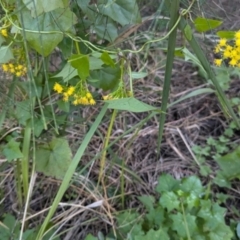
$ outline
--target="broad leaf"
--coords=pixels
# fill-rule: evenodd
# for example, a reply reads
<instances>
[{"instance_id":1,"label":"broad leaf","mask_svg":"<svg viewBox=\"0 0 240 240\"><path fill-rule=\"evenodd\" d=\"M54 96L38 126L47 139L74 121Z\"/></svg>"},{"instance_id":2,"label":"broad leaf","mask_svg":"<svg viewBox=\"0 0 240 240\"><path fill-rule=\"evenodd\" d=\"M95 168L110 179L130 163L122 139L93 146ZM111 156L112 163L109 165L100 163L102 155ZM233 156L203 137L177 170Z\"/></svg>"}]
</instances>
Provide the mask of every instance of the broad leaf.
<instances>
[{"instance_id":1,"label":"broad leaf","mask_svg":"<svg viewBox=\"0 0 240 240\"><path fill-rule=\"evenodd\" d=\"M215 20L211 19L208 19L199 17L195 19L194 22L196 30L200 32L205 32L213 29L216 28L222 24L222 21Z\"/></svg>"},{"instance_id":2,"label":"broad leaf","mask_svg":"<svg viewBox=\"0 0 240 240\"><path fill-rule=\"evenodd\" d=\"M216 160L219 165L220 166L222 175L228 179L229 180L236 178L240 179L240 147L238 147L232 152L221 157L216 159Z\"/></svg>"},{"instance_id":3,"label":"broad leaf","mask_svg":"<svg viewBox=\"0 0 240 240\"><path fill-rule=\"evenodd\" d=\"M63 8L67 6L63 3L67 1L57 0L50 0L52 1L46 0L33 0L31 1L27 0L23 0L23 2L27 8L31 11L31 15L34 17L35 17L43 13L44 12L49 12L59 8Z\"/></svg>"},{"instance_id":4,"label":"broad leaf","mask_svg":"<svg viewBox=\"0 0 240 240\"><path fill-rule=\"evenodd\" d=\"M235 37L235 33L237 32L234 31L218 31L216 34L221 38L229 39L233 39Z\"/></svg>"},{"instance_id":5,"label":"broad leaf","mask_svg":"<svg viewBox=\"0 0 240 240\"><path fill-rule=\"evenodd\" d=\"M49 144L44 144L43 146L39 146L36 152L36 170L43 173L48 176L55 177L59 179L63 178L71 162L71 158L72 154L67 141L61 138L57 138L52 140Z\"/></svg>"},{"instance_id":6,"label":"broad leaf","mask_svg":"<svg viewBox=\"0 0 240 240\"><path fill-rule=\"evenodd\" d=\"M9 47L11 46L1 46L0 49L0 64L6 63L13 59L14 59L11 48Z\"/></svg>"},{"instance_id":7,"label":"broad leaf","mask_svg":"<svg viewBox=\"0 0 240 240\"><path fill-rule=\"evenodd\" d=\"M98 5L99 9L103 12L103 14L109 17L122 25L125 25L133 23L139 23L141 22L141 18L139 12L138 5L136 0L114 0L116 1L108 0L100 0Z\"/></svg>"},{"instance_id":8,"label":"broad leaf","mask_svg":"<svg viewBox=\"0 0 240 240\"><path fill-rule=\"evenodd\" d=\"M76 54L74 55L72 55L69 59L69 61L72 67L75 67L73 68L77 69L80 79L84 79L85 80L89 75L89 67L90 69L89 63L89 59L88 55Z\"/></svg>"},{"instance_id":9,"label":"broad leaf","mask_svg":"<svg viewBox=\"0 0 240 240\"><path fill-rule=\"evenodd\" d=\"M184 216L179 212L176 214L169 215L171 216L169 217L173 220L172 229L176 231L177 231L179 237L186 238L187 238L187 232L189 232L190 236L194 236L195 231L196 233L197 226L195 221L196 219L196 217L191 215L188 213ZM185 219L186 221L187 227L185 224Z\"/></svg>"},{"instance_id":10,"label":"broad leaf","mask_svg":"<svg viewBox=\"0 0 240 240\"><path fill-rule=\"evenodd\" d=\"M11 139L4 148L3 150L3 154L4 154L8 161L13 161L11 160L22 158L23 156L22 152L21 151L19 145L20 147L20 143L15 141L14 139Z\"/></svg>"},{"instance_id":11,"label":"broad leaf","mask_svg":"<svg viewBox=\"0 0 240 240\"><path fill-rule=\"evenodd\" d=\"M175 190L177 186L178 187L179 186L179 182L170 175L168 174L163 174L159 177L158 181L158 184L156 188L156 191L160 193L171 191Z\"/></svg>"},{"instance_id":12,"label":"broad leaf","mask_svg":"<svg viewBox=\"0 0 240 240\"><path fill-rule=\"evenodd\" d=\"M159 202L164 209L165 207L168 211L169 212L173 210L174 209L179 209L180 203L179 199L178 201L178 196L173 192L164 192L161 197L159 201Z\"/></svg>"},{"instance_id":13,"label":"broad leaf","mask_svg":"<svg viewBox=\"0 0 240 240\"><path fill-rule=\"evenodd\" d=\"M146 235L142 236L136 235L134 238L134 240L170 240L170 239L166 231L162 229L156 230L150 229L147 233Z\"/></svg>"},{"instance_id":14,"label":"broad leaf","mask_svg":"<svg viewBox=\"0 0 240 240\"><path fill-rule=\"evenodd\" d=\"M26 9L21 9L21 14L24 16L23 21L23 26L26 30L26 39L30 44L36 51L44 56L49 55L52 51L58 44L58 43L62 41L64 32L72 31L73 26L77 21L76 17L72 11L68 8L64 9L58 9L41 15L36 18L32 18L30 11ZM19 14L19 20L21 17Z\"/></svg>"},{"instance_id":15,"label":"broad leaf","mask_svg":"<svg viewBox=\"0 0 240 240\"><path fill-rule=\"evenodd\" d=\"M111 90L112 90L118 86L119 81L121 74L120 68L118 67L113 68L111 67L105 67L104 69L92 71L90 74L91 78L90 80L89 78L89 83L93 85L95 87L103 89L104 91ZM91 81L91 79L97 79L99 81L93 82Z\"/></svg>"},{"instance_id":16,"label":"broad leaf","mask_svg":"<svg viewBox=\"0 0 240 240\"><path fill-rule=\"evenodd\" d=\"M59 77L63 78L64 82L67 82L74 77L78 75L77 69L73 68L69 62L65 64L65 65L59 73L51 77L54 78L61 78Z\"/></svg>"},{"instance_id":17,"label":"broad leaf","mask_svg":"<svg viewBox=\"0 0 240 240\"><path fill-rule=\"evenodd\" d=\"M195 176L191 176L183 180L181 186L181 190L187 193L193 193L198 196L203 193L203 188L201 182L199 178Z\"/></svg>"},{"instance_id":18,"label":"broad leaf","mask_svg":"<svg viewBox=\"0 0 240 240\"><path fill-rule=\"evenodd\" d=\"M110 100L105 101L109 103L108 108L111 109L124 110L132 112L144 112L149 111L158 110L157 108L153 107L152 106L142 102L134 98L124 98L120 99Z\"/></svg>"},{"instance_id":19,"label":"broad leaf","mask_svg":"<svg viewBox=\"0 0 240 240\"><path fill-rule=\"evenodd\" d=\"M115 67L115 63L114 62L111 58L107 52L103 52L101 56L101 60L107 65L112 66L110 67Z\"/></svg>"},{"instance_id":20,"label":"broad leaf","mask_svg":"<svg viewBox=\"0 0 240 240\"><path fill-rule=\"evenodd\" d=\"M152 210L154 206L153 206L155 202L155 198L153 196L147 195L143 195L139 197L138 198L148 211L151 211Z\"/></svg>"}]
</instances>

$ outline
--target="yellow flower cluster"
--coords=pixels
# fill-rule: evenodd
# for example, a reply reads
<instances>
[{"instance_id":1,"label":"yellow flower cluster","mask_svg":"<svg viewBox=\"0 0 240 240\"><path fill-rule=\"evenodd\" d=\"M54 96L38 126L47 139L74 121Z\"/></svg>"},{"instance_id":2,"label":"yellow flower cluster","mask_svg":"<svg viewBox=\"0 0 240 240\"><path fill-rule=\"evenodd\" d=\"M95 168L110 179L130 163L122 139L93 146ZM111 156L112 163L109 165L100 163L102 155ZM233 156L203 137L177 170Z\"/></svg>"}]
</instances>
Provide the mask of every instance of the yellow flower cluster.
<instances>
[{"instance_id":1,"label":"yellow flower cluster","mask_svg":"<svg viewBox=\"0 0 240 240\"><path fill-rule=\"evenodd\" d=\"M218 58L214 60L215 65L219 66L221 65L223 60L228 60L228 64L233 67L238 66L236 67L240 67L240 31L238 31L235 33L234 44L228 43L228 40L226 39L220 39L219 43L215 46L214 52L217 54L221 54L221 58Z\"/></svg>"},{"instance_id":2,"label":"yellow flower cluster","mask_svg":"<svg viewBox=\"0 0 240 240\"><path fill-rule=\"evenodd\" d=\"M96 103L94 99L93 98L92 94L88 91L84 89L84 91L80 89L80 90L76 87L72 86L66 87L63 86L58 83L55 83L53 89L55 91L59 94L62 94L63 98L63 101L68 102L68 101L72 101L72 104L77 105L81 104L84 105L95 105Z\"/></svg>"},{"instance_id":3,"label":"yellow flower cluster","mask_svg":"<svg viewBox=\"0 0 240 240\"><path fill-rule=\"evenodd\" d=\"M15 76L20 77L25 75L27 71L27 69L24 65L20 64L6 63L7 64L2 64L2 69L4 72L14 74Z\"/></svg>"},{"instance_id":4,"label":"yellow flower cluster","mask_svg":"<svg viewBox=\"0 0 240 240\"><path fill-rule=\"evenodd\" d=\"M124 89L120 87L120 89L119 87L116 91L104 96L102 96L103 98L103 100L111 100L123 98L132 97L133 95L134 94L130 91L124 91Z\"/></svg>"},{"instance_id":5,"label":"yellow flower cluster","mask_svg":"<svg viewBox=\"0 0 240 240\"><path fill-rule=\"evenodd\" d=\"M4 28L0 30L0 34L5 37L8 37L8 33L6 28Z\"/></svg>"}]
</instances>

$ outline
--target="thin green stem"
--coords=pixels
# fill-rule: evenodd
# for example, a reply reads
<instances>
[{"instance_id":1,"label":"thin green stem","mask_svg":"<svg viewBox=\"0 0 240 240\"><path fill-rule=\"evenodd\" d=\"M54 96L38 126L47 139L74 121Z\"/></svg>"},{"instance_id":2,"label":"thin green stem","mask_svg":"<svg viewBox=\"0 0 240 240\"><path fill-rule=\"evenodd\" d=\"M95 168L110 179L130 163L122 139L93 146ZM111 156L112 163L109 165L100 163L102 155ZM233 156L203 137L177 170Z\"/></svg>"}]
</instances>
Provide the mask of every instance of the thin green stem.
<instances>
[{"instance_id":1,"label":"thin green stem","mask_svg":"<svg viewBox=\"0 0 240 240\"><path fill-rule=\"evenodd\" d=\"M17 193L17 197L20 209L21 207L22 209L23 203L22 196L23 196L22 192L21 175L21 164L19 159L17 159L15 164L14 171L16 185Z\"/></svg>"},{"instance_id":2,"label":"thin green stem","mask_svg":"<svg viewBox=\"0 0 240 240\"><path fill-rule=\"evenodd\" d=\"M188 224L186 218L186 216L183 204L181 201L181 207L183 215L185 228L187 234L188 240L191 240L190 232L189 231Z\"/></svg>"},{"instance_id":3,"label":"thin green stem","mask_svg":"<svg viewBox=\"0 0 240 240\"><path fill-rule=\"evenodd\" d=\"M175 52L176 39L177 33L177 28L174 27L178 21L179 17L179 0L170 0L172 1L168 1L168 5L171 18L170 19L169 28L173 30L170 35L168 41L168 45L167 56L165 76L164 81L164 85L162 94L161 115L160 113L159 123L158 142L158 146L157 151L159 157L160 151L160 147L162 140L163 135L164 125L166 118L166 113L169 95L171 79L173 64Z\"/></svg>"},{"instance_id":4,"label":"thin green stem","mask_svg":"<svg viewBox=\"0 0 240 240\"><path fill-rule=\"evenodd\" d=\"M21 162L22 164L22 180L23 184L24 202L27 198L29 186L29 156L31 137L32 129L31 125L31 121L28 121L27 125L25 126L23 143L23 147L22 151L23 157Z\"/></svg>"},{"instance_id":5,"label":"thin green stem","mask_svg":"<svg viewBox=\"0 0 240 240\"><path fill-rule=\"evenodd\" d=\"M117 110L114 109L111 117L110 123L108 128L107 135L104 142L104 147L102 148L106 149L102 152L102 154L100 162L100 169L98 181L98 186L100 182L101 181L103 180L104 173L104 169L106 161L106 156L107 150L106 150L108 147L111 134L113 126L113 124L115 120L117 114Z\"/></svg>"}]
</instances>

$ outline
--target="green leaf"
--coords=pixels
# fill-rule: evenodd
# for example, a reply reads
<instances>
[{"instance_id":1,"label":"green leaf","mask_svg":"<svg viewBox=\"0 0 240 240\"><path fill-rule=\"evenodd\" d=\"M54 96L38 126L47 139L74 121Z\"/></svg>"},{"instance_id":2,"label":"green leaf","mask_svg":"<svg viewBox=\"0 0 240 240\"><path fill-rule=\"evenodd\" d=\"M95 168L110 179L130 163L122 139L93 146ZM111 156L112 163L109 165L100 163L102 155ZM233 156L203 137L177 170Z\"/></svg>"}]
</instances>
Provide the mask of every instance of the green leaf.
<instances>
[{"instance_id":1,"label":"green leaf","mask_svg":"<svg viewBox=\"0 0 240 240\"><path fill-rule=\"evenodd\" d=\"M36 18L32 18L30 11L26 9L21 9L20 13L24 16L23 21L24 28L26 31L26 38L30 45L40 54L44 56L49 55L58 44L62 41L64 32L72 32L73 26L77 21L77 19L73 12L72 13L69 7L64 9L57 9L53 11L46 13L42 14ZM21 16L19 13L19 18L21 21Z\"/></svg>"},{"instance_id":2,"label":"green leaf","mask_svg":"<svg viewBox=\"0 0 240 240\"><path fill-rule=\"evenodd\" d=\"M54 78L61 78L59 77L63 78L64 82L67 82L74 77L78 75L78 73L76 69L72 67L70 63L69 62L65 64L61 71L57 74L51 77Z\"/></svg>"},{"instance_id":3,"label":"green leaf","mask_svg":"<svg viewBox=\"0 0 240 240\"><path fill-rule=\"evenodd\" d=\"M183 179L181 186L181 190L187 193L193 193L198 196L199 196L203 193L203 189L200 179L196 176L191 176L185 179Z\"/></svg>"},{"instance_id":4,"label":"green leaf","mask_svg":"<svg viewBox=\"0 0 240 240\"><path fill-rule=\"evenodd\" d=\"M63 99L61 99L57 101L58 108L63 111L65 112L69 112L70 108L70 103L62 100Z\"/></svg>"},{"instance_id":5,"label":"green leaf","mask_svg":"<svg viewBox=\"0 0 240 240\"><path fill-rule=\"evenodd\" d=\"M0 238L3 239L19 239L20 227L20 223L16 221L15 217L9 214L6 214L5 216L2 224L0 224Z\"/></svg>"},{"instance_id":6,"label":"green leaf","mask_svg":"<svg viewBox=\"0 0 240 240\"><path fill-rule=\"evenodd\" d=\"M11 161L15 159L19 159L23 157L23 155L21 151L19 145L20 147L20 143L15 141L14 139L11 139L4 148L3 150L3 154L4 154L8 161Z\"/></svg>"},{"instance_id":7,"label":"green leaf","mask_svg":"<svg viewBox=\"0 0 240 240\"><path fill-rule=\"evenodd\" d=\"M114 0L116 1L108 0L100 0L99 3L98 8L101 9L102 13L122 25L124 25L132 23L140 23L141 21L140 13L139 12L138 5L136 0Z\"/></svg>"},{"instance_id":8,"label":"green leaf","mask_svg":"<svg viewBox=\"0 0 240 240\"><path fill-rule=\"evenodd\" d=\"M232 231L231 231L230 227L226 226L224 223L220 223L222 224L219 224L217 228L213 231L211 231L209 235L210 239L211 240L218 240L222 239L227 240L231 240L233 236L234 236Z\"/></svg>"},{"instance_id":9,"label":"green leaf","mask_svg":"<svg viewBox=\"0 0 240 240\"><path fill-rule=\"evenodd\" d=\"M216 159L216 160L219 165L220 166L222 175L228 179L229 180L236 178L240 179L240 160L239 162L240 156L240 147L238 147L232 152L221 157Z\"/></svg>"},{"instance_id":10,"label":"green leaf","mask_svg":"<svg viewBox=\"0 0 240 240\"><path fill-rule=\"evenodd\" d=\"M124 98L120 99L108 100L105 101L109 103L108 108L111 109L123 110L131 112L143 112L157 110L157 108L151 106L138 100L134 98Z\"/></svg>"},{"instance_id":11,"label":"green leaf","mask_svg":"<svg viewBox=\"0 0 240 240\"><path fill-rule=\"evenodd\" d=\"M1 46L0 49L0 64L6 63L13 59L14 59L14 57L12 53L11 47L9 46Z\"/></svg>"},{"instance_id":12,"label":"green leaf","mask_svg":"<svg viewBox=\"0 0 240 240\"><path fill-rule=\"evenodd\" d=\"M103 63L101 59L95 57L91 57L90 55L89 60L90 66L90 70L93 70L102 69L102 67Z\"/></svg>"},{"instance_id":13,"label":"green leaf","mask_svg":"<svg viewBox=\"0 0 240 240\"><path fill-rule=\"evenodd\" d=\"M84 239L87 240L97 240L99 239L95 237L91 234L88 234L86 238Z\"/></svg>"},{"instance_id":14,"label":"green leaf","mask_svg":"<svg viewBox=\"0 0 240 240\"><path fill-rule=\"evenodd\" d=\"M0 36L0 46L2 46L2 42L3 44L6 40L5 39L1 34Z\"/></svg>"},{"instance_id":15,"label":"green leaf","mask_svg":"<svg viewBox=\"0 0 240 240\"><path fill-rule=\"evenodd\" d=\"M190 42L192 38L192 30L189 24L187 24L184 29L184 32L186 37Z\"/></svg>"},{"instance_id":16,"label":"green leaf","mask_svg":"<svg viewBox=\"0 0 240 240\"><path fill-rule=\"evenodd\" d=\"M71 162L71 150L69 147L68 143L65 139L59 138L55 138L48 144L44 144L43 146L39 146L36 152L36 170L43 173L48 176L55 177L59 179L63 178Z\"/></svg>"},{"instance_id":17,"label":"green leaf","mask_svg":"<svg viewBox=\"0 0 240 240\"><path fill-rule=\"evenodd\" d=\"M185 61L189 61L193 63L199 67L199 70L203 76L206 80L208 79L208 75L207 72L206 72L198 58L190 52L187 48L183 48L182 51L183 52L185 57Z\"/></svg>"},{"instance_id":18,"label":"green leaf","mask_svg":"<svg viewBox=\"0 0 240 240\"><path fill-rule=\"evenodd\" d=\"M38 16L44 12L49 12L54 10L58 8L64 8L65 6L63 1L61 0L50 0L52 1L46 0L34 0L34 2L32 1L27 0L23 0L23 2L27 8L31 11L31 15L34 17Z\"/></svg>"},{"instance_id":19,"label":"green leaf","mask_svg":"<svg viewBox=\"0 0 240 240\"><path fill-rule=\"evenodd\" d=\"M114 62L111 58L107 52L103 52L101 56L101 60L107 65L112 66L110 67L115 67L115 63Z\"/></svg>"},{"instance_id":20,"label":"green leaf","mask_svg":"<svg viewBox=\"0 0 240 240\"><path fill-rule=\"evenodd\" d=\"M134 240L170 240L169 236L168 236L167 232L162 229L156 230L150 229L145 236L141 236L137 235L134 237Z\"/></svg>"},{"instance_id":21,"label":"green leaf","mask_svg":"<svg viewBox=\"0 0 240 240\"><path fill-rule=\"evenodd\" d=\"M197 226L195 220L196 222L196 217L191 215L188 212L185 217L186 219L186 225L188 226L185 226L185 222L183 214L182 215L179 211L177 214L172 214L168 217L173 220L173 223L171 227L173 230L177 231L179 237L186 238L187 238L187 228L191 236L194 236L194 232L196 232Z\"/></svg>"},{"instance_id":22,"label":"green leaf","mask_svg":"<svg viewBox=\"0 0 240 240\"><path fill-rule=\"evenodd\" d=\"M159 201L159 202L163 208L167 208L168 212L172 211L174 209L179 209L180 203L179 199L178 201L178 196L173 192L164 192L161 197Z\"/></svg>"},{"instance_id":23,"label":"green leaf","mask_svg":"<svg viewBox=\"0 0 240 240\"><path fill-rule=\"evenodd\" d=\"M141 229L141 225L143 221L143 219L141 218L139 218L139 214L135 212L126 211L122 213L117 215L116 217L119 228L119 231L122 231L120 232L127 235L130 231L133 236L138 234L140 235L144 235L144 233Z\"/></svg>"},{"instance_id":24,"label":"green leaf","mask_svg":"<svg viewBox=\"0 0 240 240\"><path fill-rule=\"evenodd\" d=\"M34 135L37 137L39 137L42 132L44 128L44 124L42 119L40 118L34 118Z\"/></svg>"},{"instance_id":25,"label":"green leaf","mask_svg":"<svg viewBox=\"0 0 240 240\"><path fill-rule=\"evenodd\" d=\"M120 77L121 77L121 71L119 67L111 68L113 67L106 67L100 70L95 70L90 73L91 79L88 80L94 79L98 79L99 81L92 83L94 82L90 82L94 87L103 89L104 91L111 90L112 90L118 86Z\"/></svg>"},{"instance_id":26,"label":"green leaf","mask_svg":"<svg viewBox=\"0 0 240 240\"><path fill-rule=\"evenodd\" d=\"M89 76L89 70L90 68L89 59L88 55L77 54L73 54L69 59L69 61L72 67L75 67L73 68L77 69L79 77L84 80Z\"/></svg>"},{"instance_id":27,"label":"green leaf","mask_svg":"<svg viewBox=\"0 0 240 240\"><path fill-rule=\"evenodd\" d=\"M31 101L29 98L28 100L20 101L22 102L17 102L17 104L15 112L15 116L19 123L19 124L26 125L26 121L30 119L32 115L31 114L31 110L30 112L31 106Z\"/></svg>"},{"instance_id":28,"label":"green leaf","mask_svg":"<svg viewBox=\"0 0 240 240\"><path fill-rule=\"evenodd\" d=\"M219 31L216 33L220 38L233 39L235 37L235 33L237 32L233 31Z\"/></svg>"},{"instance_id":29,"label":"green leaf","mask_svg":"<svg viewBox=\"0 0 240 240\"><path fill-rule=\"evenodd\" d=\"M149 212L150 211L153 209L153 206L155 202L155 198L153 196L147 195L143 195L137 198L141 201L141 202L146 208Z\"/></svg>"},{"instance_id":30,"label":"green leaf","mask_svg":"<svg viewBox=\"0 0 240 240\"><path fill-rule=\"evenodd\" d=\"M170 175L168 174L163 174L159 177L158 181L158 184L156 188L156 191L160 193L171 191L175 190L177 186L178 187L179 186L179 182Z\"/></svg>"},{"instance_id":31,"label":"green leaf","mask_svg":"<svg viewBox=\"0 0 240 240\"><path fill-rule=\"evenodd\" d=\"M205 32L213 29L216 28L222 24L222 21L215 20L211 19L208 19L199 17L194 20L194 24L197 31L201 32Z\"/></svg>"},{"instance_id":32,"label":"green leaf","mask_svg":"<svg viewBox=\"0 0 240 240\"><path fill-rule=\"evenodd\" d=\"M147 72L131 72L132 79L136 79L143 78L149 75L148 74Z\"/></svg>"}]
</instances>

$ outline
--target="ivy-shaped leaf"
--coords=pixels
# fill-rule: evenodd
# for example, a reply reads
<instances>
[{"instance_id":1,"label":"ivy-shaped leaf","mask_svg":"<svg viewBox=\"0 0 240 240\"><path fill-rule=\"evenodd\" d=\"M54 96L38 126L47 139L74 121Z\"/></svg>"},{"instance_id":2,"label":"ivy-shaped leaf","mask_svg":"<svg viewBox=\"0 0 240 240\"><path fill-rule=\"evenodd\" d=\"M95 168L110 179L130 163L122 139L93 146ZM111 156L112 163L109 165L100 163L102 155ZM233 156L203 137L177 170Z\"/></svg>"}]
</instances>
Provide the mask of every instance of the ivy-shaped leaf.
<instances>
[{"instance_id":1,"label":"ivy-shaped leaf","mask_svg":"<svg viewBox=\"0 0 240 240\"><path fill-rule=\"evenodd\" d=\"M73 26L77 21L76 17L73 12L72 13L69 7L64 9L57 9L53 11L42 14L36 18L32 18L30 11L26 9L21 9L21 13L23 17L23 26L26 31L26 39L30 44L36 51L44 56L49 55L52 51L58 44L58 43L62 41L64 32L71 32ZM19 14L19 18L21 21L21 17Z\"/></svg>"},{"instance_id":2,"label":"ivy-shaped leaf","mask_svg":"<svg viewBox=\"0 0 240 240\"><path fill-rule=\"evenodd\" d=\"M23 2L27 8L31 11L31 15L34 17L36 17L43 13L44 12L49 12L59 8L63 8L67 6L65 5L67 4L63 3L67 1L59 0L50 0L52 1L46 0L37 0L31 1L27 0L23 0Z\"/></svg>"},{"instance_id":3,"label":"ivy-shaped leaf","mask_svg":"<svg viewBox=\"0 0 240 240\"><path fill-rule=\"evenodd\" d=\"M103 13L105 15L109 17L122 25L125 25L133 23L139 23L141 22L141 18L139 12L138 5L136 0L114 0L116 1L109 0L105 1L101 0L99 3L98 7Z\"/></svg>"}]
</instances>

